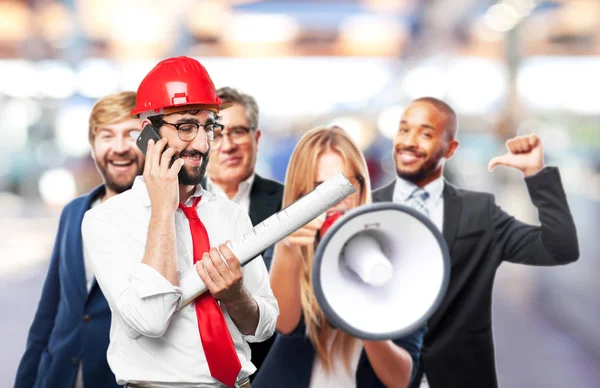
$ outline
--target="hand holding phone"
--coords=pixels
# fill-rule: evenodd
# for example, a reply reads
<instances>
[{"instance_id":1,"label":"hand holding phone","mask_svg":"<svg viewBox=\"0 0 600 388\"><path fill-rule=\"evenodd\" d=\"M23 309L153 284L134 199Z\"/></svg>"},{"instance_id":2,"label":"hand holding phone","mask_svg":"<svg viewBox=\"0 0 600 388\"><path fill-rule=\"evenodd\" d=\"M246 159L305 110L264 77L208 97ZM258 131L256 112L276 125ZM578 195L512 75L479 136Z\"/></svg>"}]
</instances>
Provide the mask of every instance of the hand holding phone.
<instances>
[{"instance_id":1,"label":"hand holding phone","mask_svg":"<svg viewBox=\"0 0 600 388\"><path fill-rule=\"evenodd\" d=\"M148 143L150 139L154 140L155 144L161 139L161 137L151 124L147 124L143 129L136 141L138 147L144 155L146 155Z\"/></svg>"},{"instance_id":2,"label":"hand holding phone","mask_svg":"<svg viewBox=\"0 0 600 388\"><path fill-rule=\"evenodd\" d=\"M149 140L153 139L155 144L163 138L159 134L151 124L147 124L143 129L136 141L138 147L144 155L146 155L148 143ZM172 166L177 157L174 155L168 167ZM168 146L164 146L166 147L161 151L164 152L167 150Z\"/></svg>"},{"instance_id":3,"label":"hand holding phone","mask_svg":"<svg viewBox=\"0 0 600 388\"><path fill-rule=\"evenodd\" d=\"M147 125L138 138L136 142L141 151L146 155L143 176L151 203L153 214L156 210L159 214L171 214L176 211L179 203L179 185L178 174L184 164L183 158L179 162L175 155L177 149L167 147L166 139L162 139L156 132L151 125Z\"/></svg>"}]
</instances>

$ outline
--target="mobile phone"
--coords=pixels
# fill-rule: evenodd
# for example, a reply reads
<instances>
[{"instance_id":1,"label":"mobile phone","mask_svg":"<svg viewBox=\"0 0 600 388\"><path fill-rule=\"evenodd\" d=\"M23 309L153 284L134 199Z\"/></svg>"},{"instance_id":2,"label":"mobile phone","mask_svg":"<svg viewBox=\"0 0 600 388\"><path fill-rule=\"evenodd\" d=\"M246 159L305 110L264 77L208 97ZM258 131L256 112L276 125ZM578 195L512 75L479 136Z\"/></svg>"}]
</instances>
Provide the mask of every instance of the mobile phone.
<instances>
[{"instance_id":1,"label":"mobile phone","mask_svg":"<svg viewBox=\"0 0 600 388\"><path fill-rule=\"evenodd\" d=\"M138 147L145 156L146 154L148 142L150 139L154 140L155 145L161 138L161 137L151 124L147 124L143 129L137 139L136 143ZM165 149L166 151L166 146Z\"/></svg>"},{"instance_id":2,"label":"mobile phone","mask_svg":"<svg viewBox=\"0 0 600 388\"><path fill-rule=\"evenodd\" d=\"M150 139L154 140L155 145L162 137L159 134L151 124L147 124L143 129L137 139L136 143L138 147L145 156L146 154L148 142ZM174 155L170 162L169 167L171 167L173 163L178 157ZM165 151L169 146L165 146L161 153Z\"/></svg>"}]
</instances>

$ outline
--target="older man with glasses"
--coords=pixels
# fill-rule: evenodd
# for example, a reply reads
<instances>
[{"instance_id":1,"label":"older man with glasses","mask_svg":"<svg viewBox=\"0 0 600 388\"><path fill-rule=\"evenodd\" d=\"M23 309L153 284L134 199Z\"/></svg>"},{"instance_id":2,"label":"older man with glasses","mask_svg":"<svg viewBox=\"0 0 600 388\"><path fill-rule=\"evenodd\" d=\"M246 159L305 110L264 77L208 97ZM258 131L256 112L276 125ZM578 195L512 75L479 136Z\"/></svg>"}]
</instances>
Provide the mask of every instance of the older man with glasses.
<instances>
[{"instance_id":1,"label":"older man with glasses","mask_svg":"<svg viewBox=\"0 0 600 388\"><path fill-rule=\"evenodd\" d=\"M281 209L283 190L283 185L278 182L264 178L255 173L259 141L262 134L258 126L259 109L256 100L251 96L229 87L225 87L217 90L217 94L228 108L219 112L222 117L220 122L224 127L215 131L214 138L211 149L210 161L207 167L207 178L203 185L212 193L228 198L242 206L249 215L253 225L258 224ZM272 344L274 337L264 342L250 344L252 355L251 361L259 370ZM269 248L262 256L265 262L266 267L270 268L273 249Z\"/></svg>"}]
</instances>

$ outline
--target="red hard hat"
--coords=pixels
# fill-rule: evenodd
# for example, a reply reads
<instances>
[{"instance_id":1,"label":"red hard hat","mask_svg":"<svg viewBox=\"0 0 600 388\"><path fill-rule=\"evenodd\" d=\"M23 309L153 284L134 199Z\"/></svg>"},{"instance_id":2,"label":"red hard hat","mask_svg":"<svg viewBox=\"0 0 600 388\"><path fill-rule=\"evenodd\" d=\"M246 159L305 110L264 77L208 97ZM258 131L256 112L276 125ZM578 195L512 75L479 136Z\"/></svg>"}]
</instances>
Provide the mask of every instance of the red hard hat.
<instances>
[{"instance_id":1,"label":"red hard hat","mask_svg":"<svg viewBox=\"0 0 600 388\"><path fill-rule=\"evenodd\" d=\"M218 111L221 107L221 100L218 96L213 83L207 71L197 60L183 56L163 60L156 65L145 77L138 88L135 109L131 110L131 115L137 117L144 112L148 112L148 116L160 114L167 114L173 108L191 105L209 106Z\"/></svg>"}]
</instances>

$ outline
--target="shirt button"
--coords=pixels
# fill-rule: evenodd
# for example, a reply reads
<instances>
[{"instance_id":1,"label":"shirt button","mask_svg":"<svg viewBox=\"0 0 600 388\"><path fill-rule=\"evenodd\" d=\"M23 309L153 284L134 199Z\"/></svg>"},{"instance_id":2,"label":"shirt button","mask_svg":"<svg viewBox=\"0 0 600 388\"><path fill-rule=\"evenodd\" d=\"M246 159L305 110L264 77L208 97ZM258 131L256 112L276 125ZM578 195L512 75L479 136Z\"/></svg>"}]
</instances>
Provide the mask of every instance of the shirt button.
<instances>
[{"instance_id":1,"label":"shirt button","mask_svg":"<svg viewBox=\"0 0 600 388\"><path fill-rule=\"evenodd\" d=\"M83 316L83 322L85 323L89 323L91 321L91 317L90 316L86 314L86 315Z\"/></svg>"},{"instance_id":2,"label":"shirt button","mask_svg":"<svg viewBox=\"0 0 600 388\"><path fill-rule=\"evenodd\" d=\"M78 363L78 359L76 357L72 357L72 362L73 366L76 366Z\"/></svg>"}]
</instances>

